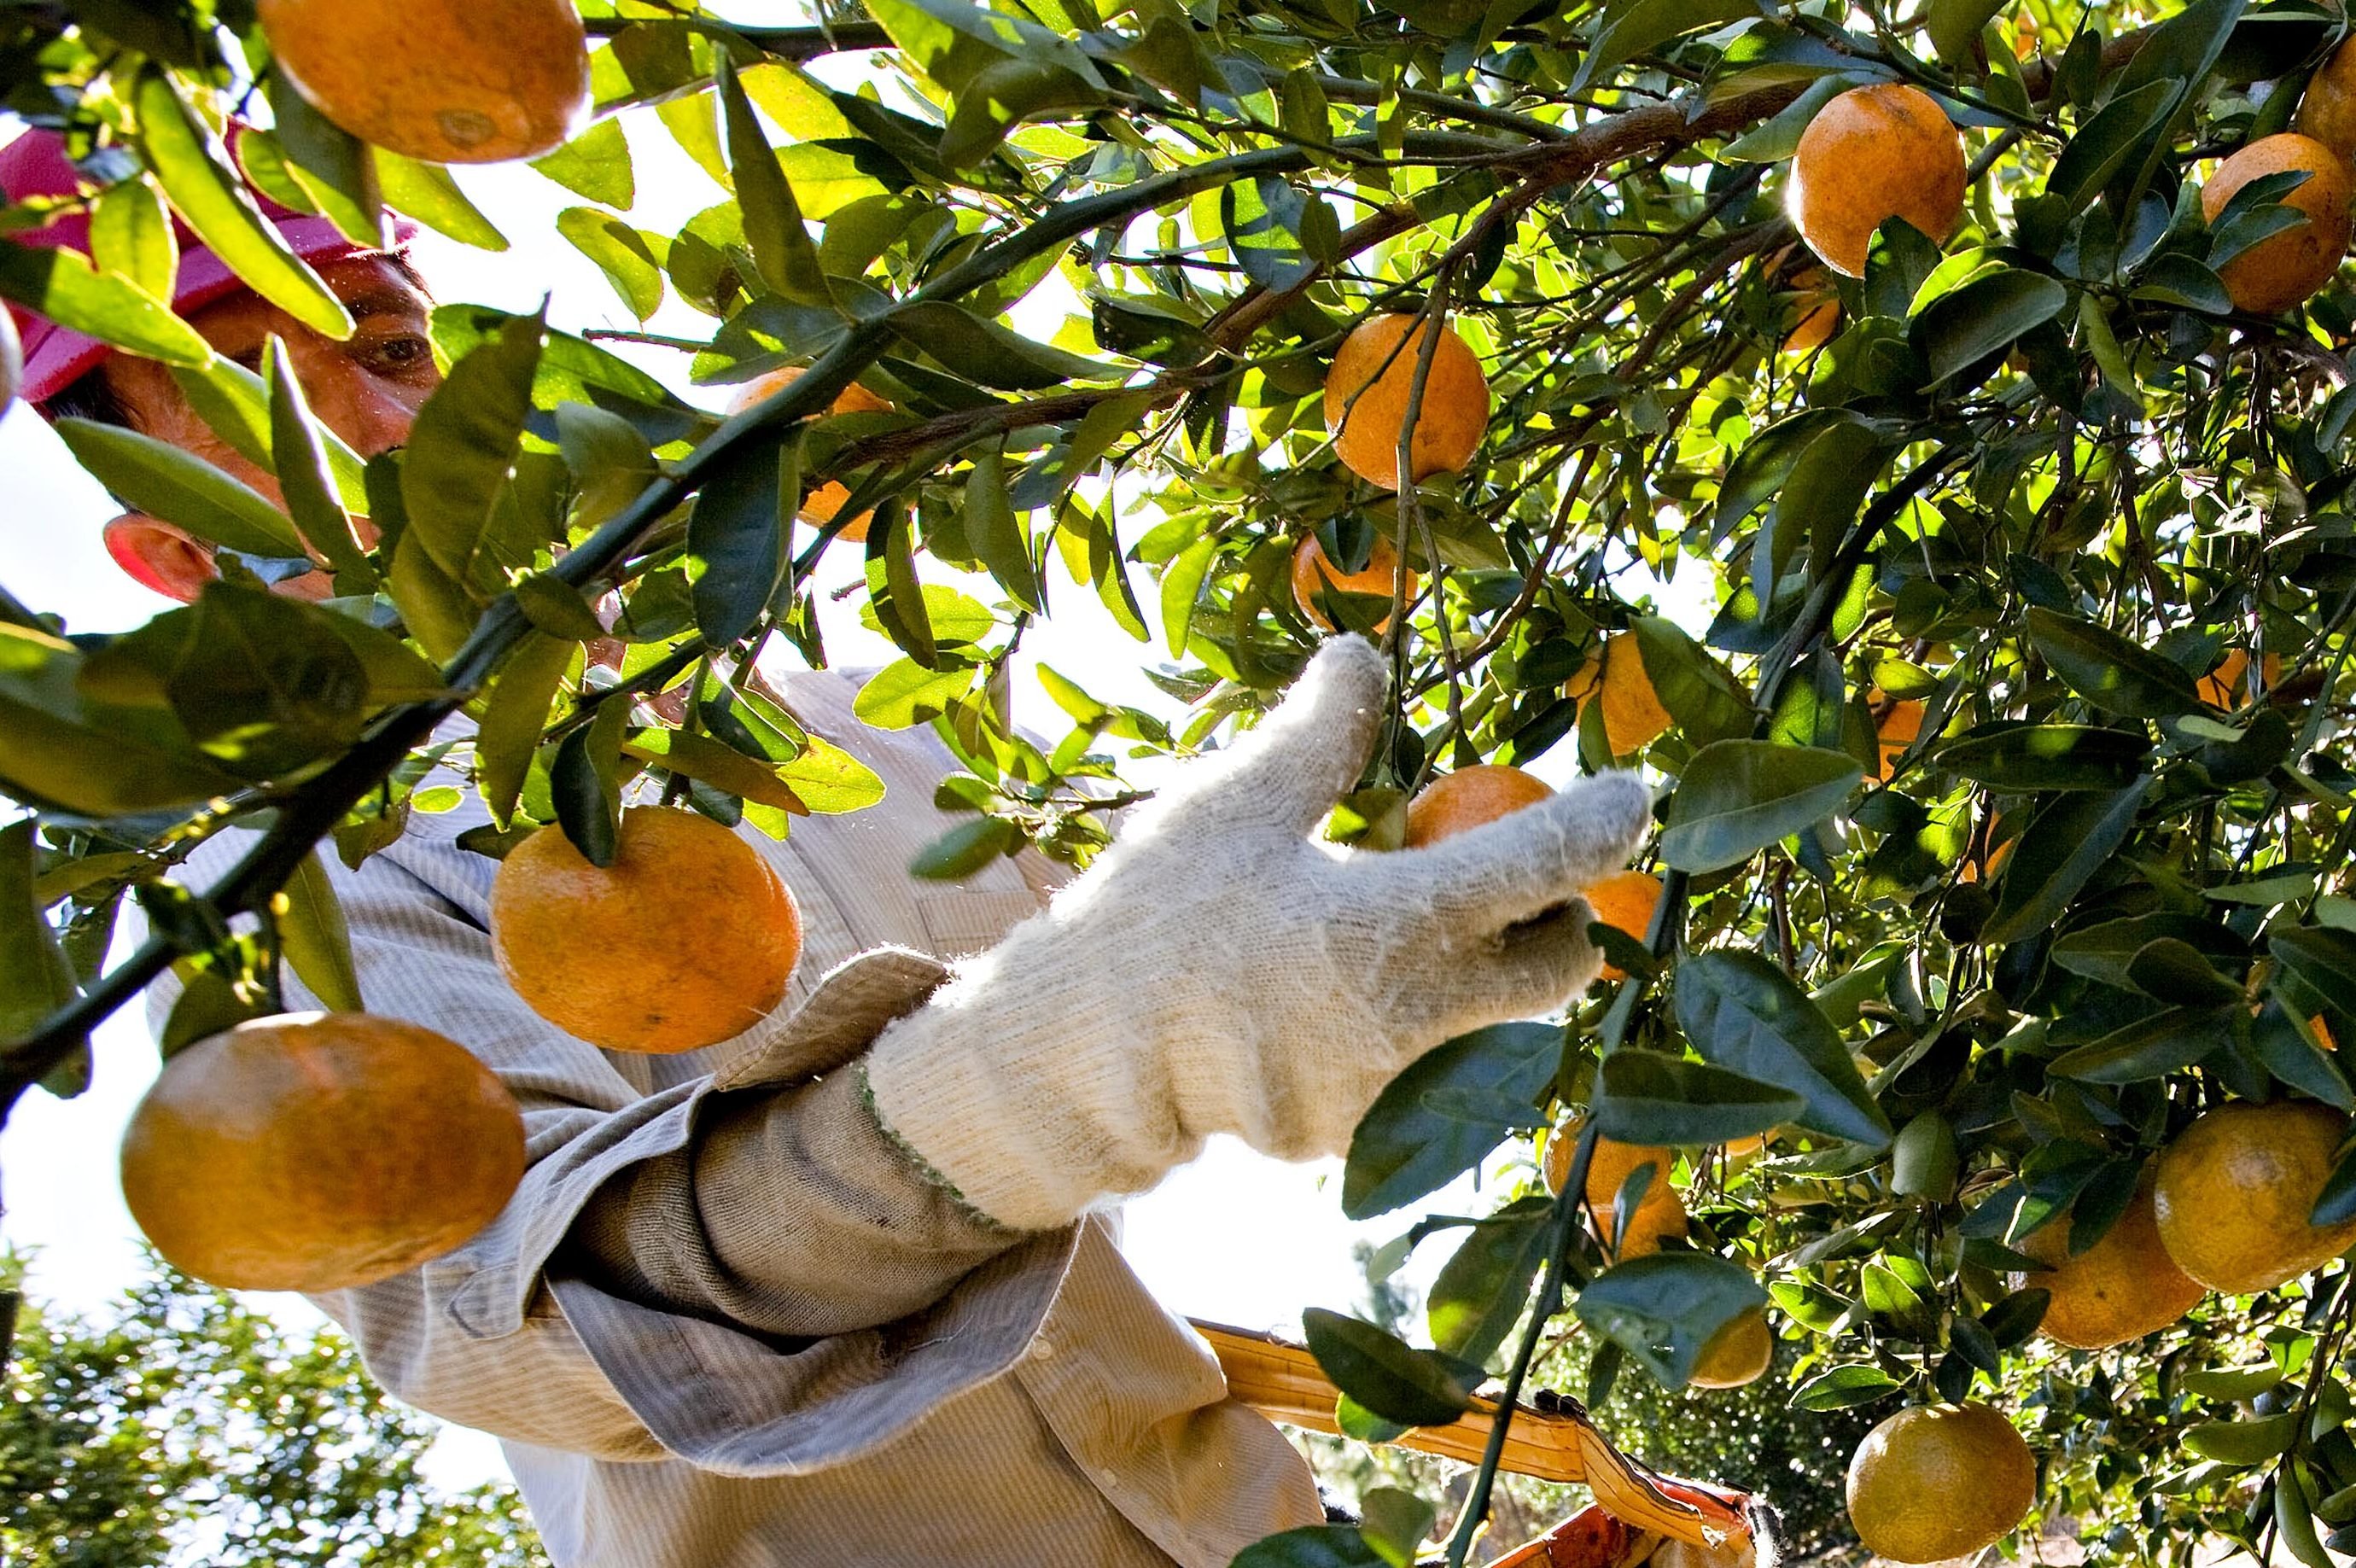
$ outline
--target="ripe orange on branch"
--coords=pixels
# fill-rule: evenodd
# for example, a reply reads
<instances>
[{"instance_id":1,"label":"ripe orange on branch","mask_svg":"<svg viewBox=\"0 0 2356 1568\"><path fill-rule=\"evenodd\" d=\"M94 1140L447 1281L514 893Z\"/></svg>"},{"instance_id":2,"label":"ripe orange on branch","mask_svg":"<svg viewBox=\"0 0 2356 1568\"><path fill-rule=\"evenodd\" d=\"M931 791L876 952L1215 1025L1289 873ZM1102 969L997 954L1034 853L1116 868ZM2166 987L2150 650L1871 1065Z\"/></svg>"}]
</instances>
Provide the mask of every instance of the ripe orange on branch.
<instances>
[{"instance_id":1,"label":"ripe orange on branch","mask_svg":"<svg viewBox=\"0 0 2356 1568\"><path fill-rule=\"evenodd\" d=\"M1616 1201L1628 1179L1642 1166L1652 1165L1644 1193L1629 1218L1628 1233L1619 1241L1615 1254L1622 1260L1657 1253L1665 1240L1687 1233L1688 1216L1682 1199L1668 1179L1676 1157L1673 1150L1663 1147L1633 1145L1598 1136L1590 1162L1584 1193L1599 1237L1608 1246L1614 1243ZM1580 1116L1566 1124L1549 1141L1543 1173L1549 1191L1559 1192L1566 1182L1583 1124Z\"/></svg>"},{"instance_id":2,"label":"ripe orange on branch","mask_svg":"<svg viewBox=\"0 0 2356 1568\"><path fill-rule=\"evenodd\" d=\"M2047 1272L2013 1274L2012 1288L2044 1288L2051 1296L2039 1330L2046 1338L2074 1349L2101 1349L2150 1334L2182 1317L2205 1294L2202 1286L2181 1270L2169 1255L2160 1237L2153 1200L2154 1173L2147 1169L2126 1211L2094 1245L2074 1257L2070 1253L2071 1221L2066 1217L2030 1234L2016 1249L2047 1266Z\"/></svg>"},{"instance_id":3,"label":"ripe orange on branch","mask_svg":"<svg viewBox=\"0 0 2356 1568\"><path fill-rule=\"evenodd\" d=\"M1584 667L1566 686L1566 695L1584 707L1590 700L1600 702L1607 742L1613 756L1625 756L1648 745L1670 728L1674 718L1662 704L1644 664L1638 636L1634 632L1619 632L1608 636Z\"/></svg>"},{"instance_id":4,"label":"ripe orange on branch","mask_svg":"<svg viewBox=\"0 0 2356 1568\"><path fill-rule=\"evenodd\" d=\"M1351 471L1376 485L1395 489L1398 485L1398 446L1405 426L1428 325L1420 315L1402 313L1378 316L1361 324L1345 337L1335 356L1324 384L1323 413L1338 458ZM1478 448L1491 414L1490 390L1477 357L1454 329L1442 325L1428 372L1411 440L1412 479L1462 468Z\"/></svg>"},{"instance_id":5,"label":"ripe orange on branch","mask_svg":"<svg viewBox=\"0 0 2356 1568\"><path fill-rule=\"evenodd\" d=\"M1553 791L1542 781L1517 767L1473 763L1435 779L1417 795L1408 806L1405 843L1408 848L1424 847L1487 823L1550 796Z\"/></svg>"},{"instance_id":6,"label":"ripe orange on branch","mask_svg":"<svg viewBox=\"0 0 2356 1568\"><path fill-rule=\"evenodd\" d=\"M2344 41L2308 80L2293 122L2293 130L2326 146L2344 161L2356 160L2356 48Z\"/></svg>"},{"instance_id":7,"label":"ripe orange on branch","mask_svg":"<svg viewBox=\"0 0 2356 1568\"><path fill-rule=\"evenodd\" d=\"M2166 1148L2158 1162L2154 1198L2158 1234L2169 1256L2190 1277L2212 1289L2239 1295L2266 1290L2321 1265L2356 1242L2356 1220L2321 1228L2308 1222L2349 1127L2344 1116L2317 1103L2286 1101L2264 1104L2235 1102L2207 1111Z\"/></svg>"},{"instance_id":8,"label":"ripe orange on branch","mask_svg":"<svg viewBox=\"0 0 2356 1568\"><path fill-rule=\"evenodd\" d=\"M740 386L727 404L726 412L733 416L790 385L805 372L801 367L785 367L763 374ZM826 481L803 496L798 512L804 519L821 527L832 521L851 498L850 489L840 481ZM831 414L893 412L893 404L855 382L845 387L829 407ZM860 514L843 526L837 538L851 543L864 542L873 515L872 511Z\"/></svg>"},{"instance_id":9,"label":"ripe orange on branch","mask_svg":"<svg viewBox=\"0 0 2356 1568\"><path fill-rule=\"evenodd\" d=\"M2216 668L2197 683L2197 692L2207 704L2230 711L2238 709L2250 699L2246 683L2250 664L2248 649L2237 647L2227 650ZM2268 653L2260 660L2261 690L2268 690L2280 683L2283 665L2279 654Z\"/></svg>"},{"instance_id":10,"label":"ripe orange on branch","mask_svg":"<svg viewBox=\"0 0 2356 1568\"><path fill-rule=\"evenodd\" d=\"M780 1003L801 949L801 919L791 893L763 856L728 829L691 811L638 806L623 814L614 864L601 869L590 861L553 826L537 831L507 856L494 880L490 902L492 948L501 971L520 997L543 1019L584 1040L616 1051L670 1053L700 1049L743 1032Z\"/></svg>"},{"instance_id":11,"label":"ripe orange on branch","mask_svg":"<svg viewBox=\"0 0 2356 1568\"><path fill-rule=\"evenodd\" d=\"M1862 1542L1877 1554L1901 1564L1931 1563L1979 1552L2010 1532L2035 1502L2036 1463L2025 1442L2004 1415L1987 1404L1974 1402L1903 1409L1875 1426L1856 1450L1847 1473L1847 1499L1851 1522Z\"/></svg>"},{"instance_id":12,"label":"ripe orange on branch","mask_svg":"<svg viewBox=\"0 0 2356 1568\"><path fill-rule=\"evenodd\" d=\"M2352 186L2350 167L2325 144L2298 133L2280 133L2247 144L2222 161L2200 191L2204 221L2213 224L2235 194L2253 180L2292 170L2306 171L2309 177L2277 199L2305 215L2307 222L2267 237L2227 261L2217 270L2236 309L2254 315L2274 315L2299 304L2328 283L2347 254L2351 233L2349 211Z\"/></svg>"},{"instance_id":13,"label":"ripe orange on branch","mask_svg":"<svg viewBox=\"0 0 2356 1568\"><path fill-rule=\"evenodd\" d=\"M1921 700L1904 699L1890 702L1877 722L1877 749L1879 780L1885 784L1893 777L1900 761L1919 738L1926 706ZM1876 707L1890 699L1877 689L1869 699Z\"/></svg>"},{"instance_id":14,"label":"ripe orange on branch","mask_svg":"<svg viewBox=\"0 0 2356 1568\"><path fill-rule=\"evenodd\" d=\"M590 74L584 27L573 0L259 0L258 16L278 64L302 96L330 122L357 137L405 156L434 163L487 163L540 156L565 143L589 107Z\"/></svg>"},{"instance_id":15,"label":"ripe orange on branch","mask_svg":"<svg viewBox=\"0 0 2356 1568\"><path fill-rule=\"evenodd\" d=\"M413 1023L358 1013L312 1013L260 1019L198 1041L172 1055L132 1116L120 1151L124 1198L141 1229L173 1264L228 1288L322 1291L362 1285L401 1273L464 1243L500 1211L521 1179L525 1163L522 1117L509 1092L482 1062L453 1040Z\"/></svg>"},{"instance_id":16,"label":"ripe orange on branch","mask_svg":"<svg viewBox=\"0 0 2356 1568\"><path fill-rule=\"evenodd\" d=\"M1789 215L1808 247L1834 271L1862 278L1872 237L1883 222L1897 216L1942 245L1960 223L1967 176L1959 135L1936 101L1917 87L1884 82L1851 89L1830 100L1811 121L1797 145L1786 197Z\"/></svg>"},{"instance_id":17,"label":"ripe orange on branch","mask_svg":"<svg viewBox=\"0 0 2356 1568\"><path fill-rule=\"evenodd\" d=\"M1772 1363L1775 1339L1762 1307L1746 1310L1719 1330L1705 1345L1688 1381L1695 1387L1715 1390L1742 1387L1762 1376Z\"/></svg>"},{"instance_id":18,"label":"ripe orange on branch","mask_svg":"<svg viewBox=\"0 0 2356 1568\"><path fill-rule=\"evenodd\" d=\"M1393 592L1399 556L1387 540L1376 539L1364 568L1355 572L1342 571L1333 562L1313 535L1298 544L1291 558L1290 577L1296 604L1306 618L1329 633L1338 628L1317 601L1328 593L1366 594L1389 599ZM1410 569L1406 576L1406 597L1411 602L1419 589L1419 576ZM1378 632L1387 628L1391 619L1387 614L1374 628Z\"/></svg>"},{"instance_id":19,"label":"ripe orange on branch","mask_svg":"<svg viewBox=\"0 0 2356 1568\"><path fill-rule=\"evenodd\" d=\"M1664 886L1658 878L1641 870L1626 869L1608 875L1583 891L1598 923L1620 931L1641 942L1645 938ZM1600 977L1608 981L1626 979L1626 972L1607 961Z\"/></svg>"}]
</instances>

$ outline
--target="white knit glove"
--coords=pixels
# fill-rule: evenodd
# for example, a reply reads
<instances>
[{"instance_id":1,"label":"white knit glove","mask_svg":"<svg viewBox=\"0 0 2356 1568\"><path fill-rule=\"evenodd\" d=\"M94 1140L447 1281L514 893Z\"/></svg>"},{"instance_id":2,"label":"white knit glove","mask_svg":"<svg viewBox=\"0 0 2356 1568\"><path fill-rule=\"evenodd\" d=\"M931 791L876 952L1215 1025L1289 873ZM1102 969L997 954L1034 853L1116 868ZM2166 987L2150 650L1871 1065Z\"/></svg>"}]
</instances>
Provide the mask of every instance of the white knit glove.
<instances>
[{"instance_id":1,"label":"white knit glove","mask_svg":"<svg viewBox=\"0 0 2356 1568\"><path fill-rule=\"evenodd\" d=\"M1362 772L1387 690L1387 660L1361 638L1328 642L1279 710L1222 754L1187 764L1085 875L877 1039L865 1066L877 1119L972 1206L1008 1227L1042 1230L1066 1223L1108 1197L1140 1192L1198 1154L1207 1135L1232 1132L1259 1150L1290 1160L1343 1152L1365 1109L1392 1077L1436 1044L1472 1028L1550 1011L1589 983L1601 968L1578 891L1626 861L1649 818L1649 791L1630 773L1586 779L1551 798L1429 848L1387 853L1350 851L1306 837Z\"/></svg>"}]
</instances>

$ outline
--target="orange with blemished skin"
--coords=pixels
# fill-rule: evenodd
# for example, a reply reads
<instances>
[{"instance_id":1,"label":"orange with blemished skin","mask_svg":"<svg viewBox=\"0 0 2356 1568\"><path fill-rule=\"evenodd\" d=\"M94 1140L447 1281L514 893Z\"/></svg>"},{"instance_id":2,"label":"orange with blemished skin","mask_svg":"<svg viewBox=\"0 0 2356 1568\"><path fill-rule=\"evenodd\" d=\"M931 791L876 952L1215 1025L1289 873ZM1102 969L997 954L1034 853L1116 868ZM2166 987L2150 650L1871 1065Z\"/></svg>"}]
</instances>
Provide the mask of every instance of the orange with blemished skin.
<instances>
[{"instance_id":1,"label":"orange with blemished skin","mask_svg":"<svg viewBox=\"0 0 2356 1568\"><path fill-rule=\"evenodd\" d=\"M1610 874L1581 891L1598 923L1614 928L1641 942L1644 940L1664 886L1657 878L1641 870L1628 869ZM1626 972L1607 962L1600 976L1609 982L1626 979Z\"/></svg>"},{"instance_id":2,"label":"orange with blemished skin","mask_svg":"<svg viewBox=\"0 0 2356 1568\"><path fill-rule=\"evenodd\" d=\"M729 401L725 411L733 416L789 385L805 372L801 367L786 367L765 373L740 386ZM832 521L851 497L848 486L838 481L826 481L807 493L798 509L801 517L821 527ZM894 405L855 382L845 387L830 406L830 414L891 412ZM848 543L864 542L873 516L872 511L858 515L843 526L836 537Z\"/></svg>"},{"instance_id":3,"label":"orange with blemished skin","mask_svg":"<svg viewBox=\"0 0 2356 1568\"><path fill-rule=\"evenodd\" d=\"M493 881L489 929L495 958L511 987L539 1016L581 1039L611 1050L669 1054L712 1045L751 1028L782 1001L801 946L800 914L788 889L758 852L724 827L688 810L639 806L623 814L615 863L599 869L580 853L556 826L540 829L508 855Z\"/></svg>"},{"instance_id":4,"label":"orange with blemished skin","mask_svg":"<svg viewBox=\"0 0 2356 1568\"><path fill-rule=\"evenodd\" d=\"M2180 1319L2206 1293L2170 1259L2161 1241L2153 1200L2155 1172L2147 1170L2126 1211L2094 1245L2073 1258L2069 1250L2071 1221L2066 1216L2022 1239L2016 1250L2047 1266L2045 1273L2012 1275L2011 1288L2044 1288L2051 1295L2040 1331L2045 1338L2072 1348L2096 1350L2141 1338Z\"/></svg>"},{"instance_id":5,"label":"orange with blemished skin","mask_svg":"<svg viewBox=\"0 0 2356 1568\"><path fill-rule=\"evenodd\" d=\"M1545 783L1519 768L1494 764L1472 764L1434 779L1408 803L1404 844L1410 848L1432 844L1549 797L1553 792Z\"/></svg>"},{"instance_id":6,"label":"orange with blemished skin","mask_svg":"<svg viewBox=\"0 0 2356 1568\"><path fill-rule=\"evenodd\" d=\"M590 95L590 67L584 27L573 0L259 0L258 16L278 65L307 101L334 124L369 143L411 158L435 163L489 163L540 156L562 144L587 113Z\"/></svg>"},{"instance_id":7,"label":"orange with blemished skin","mask_svg":"<svg viewBox=\"0 0 2356 1568\"><path fill-rule=\"evenodd\" d=\"M1336 592L1391 597L1398 563L1398 553L1388 541L1377 539L1370 550L1366 565L1357 572L1345 572L1335 568L1314 536L1304 539L1296 548L1290 561L1290 578L1295 602L1304 616L1327 632L1337 630L1333 622L1316 601L1323 594ZM1406 576L1406 598L1411 602L1419 590L1419 575L1410 570ZM1391 619L1387 615L1374 628L1378 632L1387 629Z\"/></svg>"},{"instance_id":8,"label":"orange with blemished skin","mask_svg":"<svg viewBox=\"0 0 2356 1568\"><path fill-rule=\"evenodd\" d=\"M1424 338L1423 317L1394 313L1365 321L1347 336L1335 355L1324 386L1323 414L1340 462L1362 478L1388 489L1398 485L1398 443L1405 423ZM1427 377L1409 449L1414 479L1462 469L1472 459L1484 433L1491 411L1490 391L1477 357L1454 329L1442 325Z\"/></svg>"},{"instance_id":9,"label":"orange with blemished skin","mask_svg":"<svg viewBox=\"0 0 2356 1568\"><path fill-rule=\"evenodd\" d=\"M2309 79L2294 118L2293 130L2326 146L2344 161L2356 160L2356 47L2344 41Z\"/></svg>"},{"instance_id":10,"label":"orange with blemished skin","mask_svg":"<svg viewBox=\"0 0 2356 1568\"><path fill-rule=\"evenodd\" d=\"M1856 1449L1847 1473L1847 1501L1852 1525L1867 1548L1896 1563L1922 1564L1976 1554L2013 1531L2035 1502L2037 1470L2034 1456L2007 1417L1983 1403L1904 1408L1878 1424Z\"/></svg>"},{"instance_id":11,"label":"orange with blemished skin","mask_svg":"<svg viewBox=\"0 0 2356 1568\"><path fill-rule=\"evenodd\" d=\"M1901 218L1938 244L1944 244L1960 223L1967 178L1960 138L1937 101L1921 90L1905 84L1881 83L1850 89L1829 101L1804 131L1793 162L1786 208L1802 238L1826 264L1850 277L1862 277L1872 238L1879 226L1892 217Z\"/></svg>"},{"instance_id":12,"label":"orange with blemished skin","mask_svg":"<svg viewBox=\"0 0 2356 1568\"><path fill-rule=\"evenodd\" d=\"M2158 1233L2168 1253L2186 1275L2211 1289L2236 1295L2266 1290L2325 1264L2356 1242L2356 1220L2324 1228L2309 1223L2309 1214L2334 1167L2349 1122L2340 1114L2314 1102L2233 1103L2206 1111L2159 1156L2154 1198Z\"/></svg>"},{"instance_id":13,"label":"orange with blemished skin","mask_svg":"<svg viewBox=\"0 0 2356 1568\"><path fill-rule=\"evenodd\" d=\"M411 1269L463 1243L498 1214L520 1180L526 1164L522 1116L510 1093L489 1069L457 1043L412 1022L356 1013L312 1013L256 1019L175 1052L132 1115L120 1153L123 1195L142 1230L169 1262L221 1287L317 1292L363 1285Z\"/></svg>"},{"instance_id":14,"label":"orange with blemished skin","mask_svg":"<svg viewBox=\"0 0 2356 1568\"><path fill-rule=\"evenodd\" d=\"M2308 222L2269 236L2225 261L2218 272L2236 309L2254 315L2276 315L2299 304L2328 283L2347 254L2351 233L2351 174L2346 163L2323 144L2297 133L2282 133L2248 144L2222 161L2200 192L2204 222L2213 224L2233 196L2251 181L2273 174L2303 169L2310 176L2278 200L2306 215Z\"/></svg>"},{"instance_id":15,"label":"orange with blemished skin","mask_svg":"<svg viewBox=\"0 0 2356 1568\"><path fill-rule=\"evenodd\" d=\"M1713 1391L1745 1386L1765 1373L1772 1360L1774 1338L1762 1308L1751 1308L1724 1326L1706 1343L1688 1381L1694 1386Z\"/></svg>"}]
</instances>

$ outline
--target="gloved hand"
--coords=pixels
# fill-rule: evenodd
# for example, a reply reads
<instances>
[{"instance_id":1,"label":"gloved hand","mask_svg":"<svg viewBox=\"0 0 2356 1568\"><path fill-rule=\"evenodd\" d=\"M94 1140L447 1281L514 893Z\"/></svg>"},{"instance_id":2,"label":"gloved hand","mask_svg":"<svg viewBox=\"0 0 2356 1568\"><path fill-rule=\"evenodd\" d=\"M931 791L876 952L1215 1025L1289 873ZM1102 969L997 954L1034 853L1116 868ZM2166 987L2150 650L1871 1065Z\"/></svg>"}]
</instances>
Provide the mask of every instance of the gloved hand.
<instances>
[{"instance_id":1,"label":"gloved hand","mask_svg":"<svg viewBox=\"0 0 2356 1568\"><path fill-rule=\"evenodd\" d=\"M1367 642L1350 636L1328 643L1277 711L1224 753L1185 765L1084 876L876 1040L864 1066L878 1121L969 1204L1009 1228L1039 1230L1065 1224L1109 1196L1140 1192L1197 1155L1209 1134L1227 1133L1288 1160L1344 1152L1365 1111L1392 1077L1436 1044L1472 1028L1550 1011L1596 976L1601 959L1585 934L1591 913L1576 892L1627 860L1649 817L1649 791L1630 773L1585 779L1554 797L1428 848L1386 853L1344 849L1306 837L1359 775L1381 717L1387 663Z\"/></svg>"}]
</instances>

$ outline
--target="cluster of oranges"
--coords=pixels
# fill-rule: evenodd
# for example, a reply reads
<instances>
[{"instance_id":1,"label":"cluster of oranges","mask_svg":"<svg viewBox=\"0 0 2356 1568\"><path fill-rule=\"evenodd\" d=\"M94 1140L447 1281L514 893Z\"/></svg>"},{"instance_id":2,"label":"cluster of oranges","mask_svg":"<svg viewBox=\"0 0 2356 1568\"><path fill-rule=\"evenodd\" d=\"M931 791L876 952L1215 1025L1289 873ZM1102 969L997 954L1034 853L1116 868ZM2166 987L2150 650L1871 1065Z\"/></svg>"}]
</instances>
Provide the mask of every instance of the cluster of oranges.
<instances>
[{"instance_id":1,"label":"cluster of oranges","mask_svg":"<svg viewBox=\"0 0 2356 1568\"><path fill-rule=\"evenodd\" d=\"M168 1260L192 1275L229 1287L321 1292L365 1285L403 1272L463 1243L501 1211L525 1168L524 1116L506 1085L463 1045L415 1024L353 1011L262 1018L175 1052L131 1118L120 1161L126 1201L143 1231ZM497 967L521 999L549 1023L605 1049L661 1054L696 1050L738 1035L780 1004L801 949L800 918L792 896L766 859L730 830L691 811L645 806L624 813L613 863L595 867L553 826L536 832L509 854L493 882L490 931Z\"/></svg>"}]
</instances>

